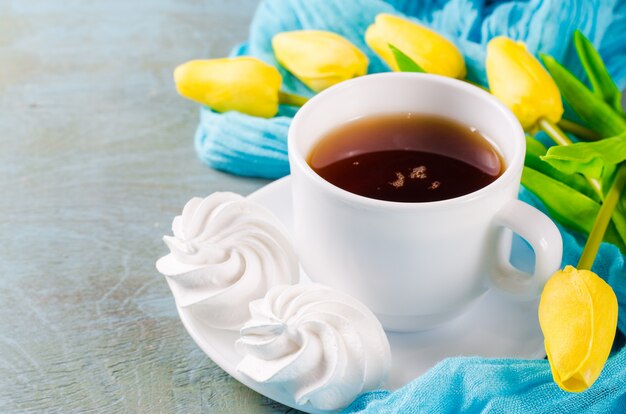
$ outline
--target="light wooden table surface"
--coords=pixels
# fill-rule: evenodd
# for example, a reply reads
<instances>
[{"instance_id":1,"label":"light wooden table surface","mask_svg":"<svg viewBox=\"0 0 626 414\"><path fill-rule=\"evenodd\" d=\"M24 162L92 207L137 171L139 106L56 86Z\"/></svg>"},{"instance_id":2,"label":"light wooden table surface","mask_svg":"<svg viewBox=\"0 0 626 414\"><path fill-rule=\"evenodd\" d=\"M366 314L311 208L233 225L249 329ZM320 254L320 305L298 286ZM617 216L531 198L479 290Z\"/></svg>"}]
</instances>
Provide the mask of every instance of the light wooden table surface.
<instances>
[{"instance_id":1,"label":"light wooden table surface","mask_svg":"<svg viewBox=\"0 0 626 414\"><path fill-rule=\"evenodd\" d=\"M81 412L142 413L283 412L289 410L240 385L208 359L187 334L177 316L174 301L163 277L156 272L154 262L167 251L160 237L170 231L171 220L189 198L224 189L246 194L267 183L261 180L239 178L211 170L200 163L194 152L192 138L198 115L197 106L176 96L171 75L176 64L192 58L225 56L235 43L244 40L257 0L104 0L0 0L0 413L70 413Z\"/></svg>"}]
</instances>

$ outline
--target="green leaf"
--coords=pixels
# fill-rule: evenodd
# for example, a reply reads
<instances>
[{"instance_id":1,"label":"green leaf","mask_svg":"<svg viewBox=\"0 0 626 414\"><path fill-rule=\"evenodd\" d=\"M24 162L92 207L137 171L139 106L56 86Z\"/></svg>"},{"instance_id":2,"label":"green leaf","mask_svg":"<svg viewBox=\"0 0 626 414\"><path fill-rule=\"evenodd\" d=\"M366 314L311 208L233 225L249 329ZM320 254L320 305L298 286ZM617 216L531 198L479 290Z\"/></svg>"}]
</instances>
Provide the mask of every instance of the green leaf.
<instances>
[{"instance_id":1,"label":"green leaf","mask_svg":"<svg viewBox=\"0 0 626 414\"><path fill-rule=\"evenodd\" d=\"M580 174L566 174L560 171L541 159L541 157L545 156L547 151L546 147L540 142L530 135L526 135L526 148L525 165L547 176L563 183L597 202L601 201L598 195L589 184L587 180Z\"/></svg>"},{"instance_id":2,"label":"green leaf","mask_svg":"<svg viewBox=\"0 0 626 414\"><path fill-rule=\"evenodd\" d=\"M522 177L522 185L535 194L547 208L550 216L563 225L588 235L592 228L600 207L599 203L559 181L528 167L524 167ZM624 242L617 231L614 224L610 222L604 240L617 245L621 249L626 251Z\"/></svg>"},{"instance_id":3,"label":"green leaf","mask_svg":"<svg viewBox=\"0 0 626 414\"><path fill-rule=\"evenodd\" d=\"M532 136L526 133L526 156L530 155L538 157L545 155L548 150L542 143Z\"/></svg>"},{"instance_id":4,"label":"green leaf","mask_svg":"<svg viewBox=\"0 0 626 414\"><path fill-rule=\"evenodd\" d=\"M610 137L618 135L626 131L626 120L622 117L600 98L593 93L581 82L565 68L549 55L542 54L541 59L557 84L564 99L569 103L572 108L589 127L604 137Z\"/></svg>"},{"instance_id":5,"label":"green leaf","mask_svg":"<svg viewBox=\"0 0 626 414\"><path fill-rule=\"evenodd\" d=\"M622 94L611 77L600 55L589 40L577 29L574 34L574 41L577 52L593 88L594 93L621 115L623 111L621 104Z\"/></svg>"},{"instance_id":6,"label":"green leaf","mask_svg":"<svg viewBox=\"0 0 626 414\"><path fill-rule=\"evenodd\" d=\"M391 44L388 44L393 54L399 69L402 72L411 72L426 73L417 63L404 53L400 50Z\"/></svg>"},{"instance_id":7,"label":"green leaf","mask_svg":"<svg viewBox=\"0 0 626 414\"><path fill-rule=\"evenodd\" d=\"M606 164L604 167L604 171L601 180L601 186L605 195L610 188L613 182L614 177L618 166L613 164Z\"/></svg>"},{"instance_id":8,"label":"green leaf","mask_svg":"<svg viewBox=\"0 0 626 414\"><path fill-rule=\"evenodd\" d=\"M541 158L555 168L566 174L580 173L588 177L601 178L605 172L606 166L619 164L626 159L626 132L615 137L603 139L599 141L588 143L583 142L565 146L556 146L552 147L548 150L546 155Z\"/></svg>"}]
</instances>

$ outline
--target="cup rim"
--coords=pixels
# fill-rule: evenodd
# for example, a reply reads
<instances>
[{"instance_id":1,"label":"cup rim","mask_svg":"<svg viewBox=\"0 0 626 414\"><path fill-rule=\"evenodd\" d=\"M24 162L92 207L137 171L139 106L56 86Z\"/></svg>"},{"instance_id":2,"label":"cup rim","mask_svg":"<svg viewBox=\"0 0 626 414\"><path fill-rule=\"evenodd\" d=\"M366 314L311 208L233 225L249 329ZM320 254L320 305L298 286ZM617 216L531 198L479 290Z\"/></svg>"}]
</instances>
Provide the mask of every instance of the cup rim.
<instances>
[{"instance_id":1,"label":"cup rim","mask_svg":"<svg viewBox=\"0 0 626 414\"><path fill-rule=\"evenodd\" d=\"M366 75L339 83L319 93L313 97L300 108L294 117L288 131L288 156L292 170L297 167L312 182L322 189L345 201L365 207L395 209L403 210L462 205L487 195L516 179L518 172L522 169L526 148L523 128L513 113L501 102L497 98L481 88L464 81L433 74L405 72L387 72ZM306 155L299 152L296 143L302 117L315 110L319 102L325 100L327 96L341 93L345 89L356 87L366 87L367 83L388 78L403 78L410 82L416 79L451 86L469 93L481 99L487 100L494 108L495 112L505 119L511 127L514 133L511 139L515 140L512 156L503 174L489 184L473 192L456 197L437 201L417 202L410 202L383 200L371 198L356 194L343 189L329 182L317 174L306 161Z\"/></svg>"}]
</instances>

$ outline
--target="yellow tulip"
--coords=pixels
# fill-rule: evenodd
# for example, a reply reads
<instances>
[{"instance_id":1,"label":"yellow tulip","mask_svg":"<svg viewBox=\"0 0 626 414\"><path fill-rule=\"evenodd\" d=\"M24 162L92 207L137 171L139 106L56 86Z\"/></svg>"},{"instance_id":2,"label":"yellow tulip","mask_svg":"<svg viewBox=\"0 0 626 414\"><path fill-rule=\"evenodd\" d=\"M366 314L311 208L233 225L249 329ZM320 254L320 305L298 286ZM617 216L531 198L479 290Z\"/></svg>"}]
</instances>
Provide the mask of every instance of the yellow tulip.
<instances>
[{"instance_id":1,"label":"yellow tulip","mask_svg":"<svg viewBox=\"0 0 626 414\"><path fill-rule=\"evenodd\" d=\"M279 91L282 81L282 77L276 68L252 57L237 57L206 60L192 60L177 67L174 72L176 87L180 95L205 105L218 112L224 112L232 110L260 117L272 117L278 112L279 96Z\"/></svg>"},{"instance_id":2,"label":"yellow tulip","mask_svg":"<svg viewBox=\"0 0 626 414\"><path fill-rule=\"evenodd\" d=\"M486 69L490 90L499 99L512 110L526 131L534 132L537 128L537 124L540 119L544 118L553 123L558 123L563 113L563 107L560 93L557 86L549 74L534 56L530 54L522 42L516 42L506 37L496 37L490 41L487 48Z\"/></svg>"},{"instance_id":3,"label":"yellow tulip","mask_svg":"<svg viewBox=\"0 0 626 414\"><path fill-rule=\"evenodd\" d=\"M335 84L367 73L368 60L364 53L349 41L340 35L331 32L311 30L302 30L279 33L272 38L272 46L278 62L313 91L318 92Z\"/></svg>"},{"instance_id":4,"label":"yellow tulip","mask_svg":"<svg viewBox=\"0 0 626 414\"><path fill-rule=\"evenodd\" d=\"M367 30L365 36L366 43L395 71L399 70L394 55L389 46L391 44L412 59L426 72L456 78L465 78L466 70L464 59L461 53L454 44L437 33L425 27L402 18L383 13L376 16L375 22Z\"/></svg>"},{"instance_id":5,"label":"yellow tulip","mask_svg":"<svg viewBox=\"0 0 626 414\"><path fill-rule=\"evenodd\" d=\"M564 270L558 271L551 277L545 286L539 303L539 322L545 338L545 347L555 382L565 391L578 392L585 390L595 382L608 358L613 342L617 326L618 304L615 294L609 285L591 271L577 269L568 265Z\"/></svg>"}]
</instances>

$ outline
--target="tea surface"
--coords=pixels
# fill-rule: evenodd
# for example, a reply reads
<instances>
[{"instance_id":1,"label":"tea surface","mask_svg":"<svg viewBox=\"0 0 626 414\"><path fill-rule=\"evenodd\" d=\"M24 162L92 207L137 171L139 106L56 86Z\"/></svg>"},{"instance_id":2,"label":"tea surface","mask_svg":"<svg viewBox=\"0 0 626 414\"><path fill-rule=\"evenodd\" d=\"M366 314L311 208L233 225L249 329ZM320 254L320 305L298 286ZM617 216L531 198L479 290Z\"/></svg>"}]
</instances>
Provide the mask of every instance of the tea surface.
<instances>
[{"instance_id":1,"label":"tea surface","mask_svg":"<svg viewBox=\"0 0 626 414\"><path fill-rule=\"evenodd\" d=\"M343 189L356 194L375 199L402 202L424 202L448 199L471 193L491 183L503 173L504 165L499 154L484 136L474 128L443 117L424 114L405 113L366 117L344 124L325 135L309 154L308 163L322 178Z\"/></svg>"}]
</instances>

